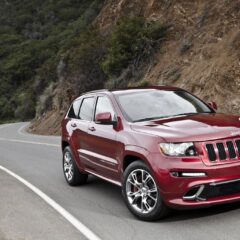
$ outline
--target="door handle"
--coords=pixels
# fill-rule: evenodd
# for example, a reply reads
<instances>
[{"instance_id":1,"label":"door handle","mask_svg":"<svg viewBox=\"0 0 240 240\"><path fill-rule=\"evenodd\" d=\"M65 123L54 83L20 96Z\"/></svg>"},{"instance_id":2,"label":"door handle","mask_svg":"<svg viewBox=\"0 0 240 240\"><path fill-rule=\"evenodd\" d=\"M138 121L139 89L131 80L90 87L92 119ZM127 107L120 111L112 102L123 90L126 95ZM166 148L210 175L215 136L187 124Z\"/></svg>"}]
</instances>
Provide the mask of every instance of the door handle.
<instances>
[{"instance_id":1,"label":"door handle","mask_svg":"<svg viewBox=\"0 0 240 240\"><path fill-rule=\"evenodd\" d=\"M71 123L71 126L75 128L76 126L77 128L77 124L75 123Z\"/></svg>"},{"instance_id":2,"label":"door handle","mask_svg":"<svg viewBox=\"0 0 240 240\"><path fill-rule=\"evenodd\" d=\"M92 127L87 128L91 131L95 131L96 130L95 127L92 126Z\"/></svg>"}]
</instances>

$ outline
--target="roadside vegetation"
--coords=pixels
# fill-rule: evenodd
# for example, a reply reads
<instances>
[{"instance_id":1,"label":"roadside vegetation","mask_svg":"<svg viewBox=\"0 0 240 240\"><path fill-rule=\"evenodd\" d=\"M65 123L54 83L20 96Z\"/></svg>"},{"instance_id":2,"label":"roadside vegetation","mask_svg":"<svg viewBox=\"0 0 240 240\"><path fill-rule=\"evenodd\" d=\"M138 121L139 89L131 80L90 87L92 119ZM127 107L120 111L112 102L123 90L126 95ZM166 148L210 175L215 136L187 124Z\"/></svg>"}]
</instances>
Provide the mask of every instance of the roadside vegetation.
<instances>
[{"instance_id":1,"label":"roadside vegetation","mask_svg":"<svg viewBox=\"0 0 240 240\"><path fill-rule=\"evenodd\" d=\"M117 24L111 36L110 40L107 54L105 59L102 64L102 68L109 78L113 77L117 77L121 75L122 71L128 67L131 64L138 66L145 58L153 55L154 48L162 41L166 34L167 27L163 26L158 22L146 22L144 18L131 16L122 18Z\"/></svg>"},{"instance_id":2,"label":"roadside vegetation","mask_svg":"<svg viewBox=\"0 0 240 240\"><path fill-rule=\"evenodd\" d=\"M36 114L39 116L52 108L56 89L68 85L77 96L81 92L104 87L120 87L129 85L129 81L135 81L140 85L146 86L147 82L141 80L141 70L145 65L149 65L154 58L154 53L164 39L167 28L156 22L146 22L144 18L131 16L121 18L116 25L108 35L102 33L94 23L97 16L103 5L104 0L44 0L40 2L36 0L30 1L9 0L9 1L0 0L0 4L4 7L0 8L0 116L1 122L14 119L25 120L34 118Z\"/></svg>"},{"instance_id":3,"label":"roadside vegetation","mask_svg":"<svg viewBox=\"0 0 240 240\"><path fill-rule=\"evenodd\" d=\"M75 44L76 44L79 37L92 22L98 14L103 4L104 0L45 0L41 1L35 0L30 1L26 0L18 1L20 0L0 0L0 103L0 120L6 120L18 118L22 120L34 118L36 111L36 105L39 97L50 84L58 80L57 71L57 67L65 51Z\"/></svg>"}]
</instances>

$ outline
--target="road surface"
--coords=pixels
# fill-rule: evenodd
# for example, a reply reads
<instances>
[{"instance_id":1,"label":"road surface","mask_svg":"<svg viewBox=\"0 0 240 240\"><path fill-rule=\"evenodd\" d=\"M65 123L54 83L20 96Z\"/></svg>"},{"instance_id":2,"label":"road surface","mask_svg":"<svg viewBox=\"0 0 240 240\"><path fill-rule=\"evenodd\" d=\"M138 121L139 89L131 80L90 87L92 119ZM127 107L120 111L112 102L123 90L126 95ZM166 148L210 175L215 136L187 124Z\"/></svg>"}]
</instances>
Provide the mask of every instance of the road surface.
<instances>
[{"instance_id":1,"label":"road surface","mask_svg":"<svg viewBox=\"0 0 240 240\"><path fill-rule=\"evenodd\" d=\"M150 240L156 239L171 240L198 240L202 239L227 240L239 240L240 232L240 203L225 205L203 210L185 211L175 211L166 219L152 223L142 222L134 218L127 209L123 202L120 188L92 176L87 185L76 187L71 187L66 184L62 171L60 141L60 137L51 137L32 135L24 132L25 123L0 125L0 165L12 171L39 189L82 223L102 240L127 240L134 239L141 240L145 239ZM0 240L51 239L85 239L87 238L37 195L16 179L0 170Z\"/></svg>"}]
</instances>

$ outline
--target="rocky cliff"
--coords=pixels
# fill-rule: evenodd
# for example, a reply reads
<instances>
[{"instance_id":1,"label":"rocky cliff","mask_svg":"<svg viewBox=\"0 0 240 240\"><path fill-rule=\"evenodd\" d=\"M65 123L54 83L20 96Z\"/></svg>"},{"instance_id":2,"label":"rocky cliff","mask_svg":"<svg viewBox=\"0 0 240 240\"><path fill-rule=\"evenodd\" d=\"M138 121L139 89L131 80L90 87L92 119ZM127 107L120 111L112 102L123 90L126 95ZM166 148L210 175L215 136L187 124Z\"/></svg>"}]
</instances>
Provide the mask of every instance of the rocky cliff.
<instances>
[{"instance_id":1,"label":"rocky cliff","mask_svg":"<svg viewBox=\"0 0 240 240\"><path fill-rule=\"evenodd\" d=\"M139 77L130 77L128 84L140 82L148 82L154 85L172 85L181 87L190 91L207 101L213 100L217 102L219 107L219 112L234 113L240 113L240 5L240 1L236 0L219 0L215 1L203 0L190 1L186 0L106 0L100 12L94 21L100 32L103 37L107 38L116 27L117 22L122 18L128 16L137 16L142 17L148 22L158 22L168 27L167 33L164 38L160 47L154 48L153 60L147 62L147 66ZM71 92L71 85L68 80L65 84L58 85L56 93L53 98L53 108L45 113L33 122L32 131L42 133L59 133L59 124L68 103L63 107L59 107L59 95L63 96L61 100L66 102L67 97L66 86ZM74 78L78 79L77 74Z\"/></svg>"}]
</instances>

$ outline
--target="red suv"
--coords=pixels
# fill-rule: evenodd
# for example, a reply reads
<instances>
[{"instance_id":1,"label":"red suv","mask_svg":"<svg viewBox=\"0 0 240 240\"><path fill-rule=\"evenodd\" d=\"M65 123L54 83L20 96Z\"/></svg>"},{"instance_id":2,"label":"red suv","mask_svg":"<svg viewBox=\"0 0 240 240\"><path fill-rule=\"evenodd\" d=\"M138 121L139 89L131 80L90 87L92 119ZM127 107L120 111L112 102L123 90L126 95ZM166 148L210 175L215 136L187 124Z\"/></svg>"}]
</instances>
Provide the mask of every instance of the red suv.
<instances>
[{"instance_id":1,"label":"red suv","mask_svg":"<svg viewBox=\"0 0 240 240\"><path fill-rule=\"evenodd\" d=\"M62 123L62 134L63 168L66 180L70 185L85 184L89 173L122 187L125 201L128 208L134 215L143 220L155 220L165 215L170 207L182 209L208 206L240 200L240 116L216 113L216 103L207 104L183 89L163 86L165 87L136 88L121 90L101 90L87 93L81 96L74 101Z\"/></svg>"}]
</instances>

